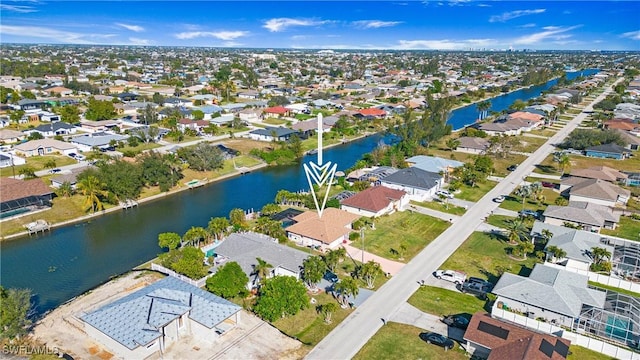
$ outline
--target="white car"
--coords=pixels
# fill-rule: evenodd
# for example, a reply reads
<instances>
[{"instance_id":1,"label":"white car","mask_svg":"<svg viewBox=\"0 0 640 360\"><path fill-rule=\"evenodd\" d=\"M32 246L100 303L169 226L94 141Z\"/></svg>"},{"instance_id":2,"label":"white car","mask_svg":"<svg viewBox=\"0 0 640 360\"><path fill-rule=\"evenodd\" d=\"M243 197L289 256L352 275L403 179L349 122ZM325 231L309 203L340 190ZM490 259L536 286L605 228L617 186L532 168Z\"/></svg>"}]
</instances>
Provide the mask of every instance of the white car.
<instances>
[{"instance_id":1,"label":"white car","mask_svg":"<svg viewBox=\"0 0 640 360\"><path fill-rule=\"evenodd\" d=\"M436 195L440 196L440 195L450 199L453 199L454 197L454 195L447 191L443 190L440 190L436 192Z\"/></svg>"},{"instance_id":2,"label":"white car","mask_svg":"<svg viewBox=\"0 0 640 360\"><path fill-rule=\"evenodd\" d=\"M465 282L466 278L467 278L466 273L458 271L450 270L437 270L434 274L436 278L449 281L457 284L461 284Z\"/></svg>"}]
</instances>

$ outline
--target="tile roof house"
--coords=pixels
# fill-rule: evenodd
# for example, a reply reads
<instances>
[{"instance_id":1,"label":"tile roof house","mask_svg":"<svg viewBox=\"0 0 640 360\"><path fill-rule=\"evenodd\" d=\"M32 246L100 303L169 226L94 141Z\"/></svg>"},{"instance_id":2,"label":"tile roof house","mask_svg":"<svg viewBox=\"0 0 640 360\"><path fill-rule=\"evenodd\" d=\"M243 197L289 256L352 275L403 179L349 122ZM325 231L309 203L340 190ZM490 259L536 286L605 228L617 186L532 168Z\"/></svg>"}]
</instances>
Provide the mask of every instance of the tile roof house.
<instances>
[{"instance_id":1,"label":"tile roof house","mask_svg":"<svg viewBox=\"0 0 640 360\"><path fill-rule=\"evenodd\" d=\"M617 170L606 166L596 166L583 169L577 169L571 171L571 176L589 179L598 179L610 182L611 183L626 182L628 175ZM564 190L561 186L560 190L563 191Z\"/></svg>"},{"instance_id":2,"label":"tile roof house","mask_svg":"<svg viewBox=\"0 0 640 360\"><path fill-rule=\"evenodd\" d=\"M631 196L631 192L616 185L606 181L598 179L587 179L575 177L571 177L562 181L560 190L569 195L569 201L586 202L613 207L626 205Z\"/></svg>"},{"instance_id":3,"label":"tile roof house","mask_svg":"<svg viewBox=\"0 0 640 360\"><path fill-rule=\"evenodd\" d=\"M474 154L481 154L479 155L485 154L486 150L488 149L490 145L489 141L483 138L475 137L458 137L459 144L456 148L455 151Z\"/></svg>"},{"instance_id":4,"label":"tile roof house","mask_svg":"<svg viewBox=\"0 0 640 360\"><path fill-rule=\"evenodd\" d=\"M543 214L544 223L561 226L565 223L581 226L583 230L594 232L598 232L602 229L615 229L620 220L620 213L614 213L611 208L605 206L587 202L578 202L570 201L568 206L561 206L551 205L547 207Z\"/></svg>"},{"instance_id":5,"label":"tile roof house","mask_svg":"<svg viewBox=\"0 0 640 360\"><path fill-rule=\"evenodd\" d=\"M341 202L341 209L357 215L369 217L377 217L403 209L409 202L407 194L403 191L389 188L382 186L377 186L368 188L342 201Z\"/></svg>"},{"instance_id":6,"label":"tile roof house","mask_svg":"<svg viewBox=\"0 0 640 360\"><path fill-rule=\"evenodd\" d=\"M357 220L360 216L341 210L334 208L326 208L319 218L317 211L307 211L292 218L296 223L286 228L288 238L301 246L316 246L325 249L334 249L349 238L349 234L352 230L352 223Z\"/></svg>"},{"instance_id":7,"label":"tile roof house","mask_svg":"<svg viewBox=\"0 0 640 360\"><path fill-rule=\"evenodd\" d=\"M427 171L414 167L402 169L384 178L380 181L381 185L392 189L401 190L407 193L410 200L423 201L435 196L435 194L442 186L443 182L443 178L437 173Z\"/></svg>"},{"instance_id":8,"label":"tile roof house","mask_svg":"<svg viewBox=\"0 0 640 360\"><path fill-rule=\"evenodd\" d=\"M622 160L629 157L631 153L631 151L619 145L612 143L606 144L589 147L585 149L585 155L589 157L605 158L609 158L618 160Z\"/></svg>"},{"instance_id":9,"label":"tile roof house","mask_svg":"<svg viewBox=\"0 0 640 360\"><path fill-rule=\"evenodd\" d=\"M367 119L380 118L384 118L387 114L387 112L381 109L375 108L368 108L357 111L356 116L362 117Z\"/></svg>"},{"instance_id":10,"label":"tile roof house","mask_svg":"<svg viewBox=\"0 0 640 360\"><path fill-rule=\"evenodd\" d=\"M601 235L594 233L536 221L531 232L532 237L541 237L544 230L549 230L553 235L548 241L545 247L547 254L547 261L562 265L566 267L586 271L588 271L590 266L593 262L593 258L590 251L594 247L599 247L604 248L614 255L614 248L601 241L603 239ZM555 246L567 252L564 258L554 259L546 249L551 246Z\"/></svg>"},{"instance_id":11,"label":"tile roof house","mask_svg":"<svg viewBox=\"0 0 640 360\"><path fill-rule=\"evenodd\" d=\"M493 318L488 314L477 313L472 316L464 336L466 351L476 357L491 360L511 360L515 359L526 360L565 360L569 352L570 341L562 338L547 334L543 334L509 323Z\"/></svg>"},{"instance_id":12,"label":"tile roof house","mask_svg":"<svg viewBox=\"0 0 640 360\"><path fill-rule=\"evenodd\" d=\"M86 334L106 347L118 357L128 359L144 359L154 355L160 355L180 338L191 336L197 340L211 342L238 324L241 307L206 291L172 277L166 277L135 292L81 316Z\"/></svg>"},{"instance_id":13,"label":"tile roof house","mask_svg":"<svg viewBox=\"0 0 640 360\"><path fill-rule=\"evenodd\" d=\"M254 266L258 264L256 258L260 258L272 265L271 276L292 276L299 279L303 263L306 258L310 256L309 253L279 244L277 240L263 234L248 232L242 233L233 233L228 236L216 246L212 249L216 257L216 263L222 260L222 264L229 261L237 262L250 279L248 288L251 288L256 285L255 281L258 280L254 276Z\"/></svg>"},{"instance_id":14,"label":"tile roof house","mask_svg":"<svg viewBox=\"0 0 640 360\"><path fill-rule=\"evenodd\" d=\"M513 312L518 312L535 319L542 318L549 323L573 328L575 319L579 317L584 309L593 307L602 309L605 304L606 292L596 290L588 288L588 276L542 264L536 264L529 277L522 276L509 273L504 273L497 282L492 292L497 295L496 306L508 309Z\"/></svg>"},{"instance_id":15,"label":"tile roof house","mask_svg":"<svg viewBox=\"0 0 640 360\"><path fill-rule=\"evenodd\" d=\"M78 148L76 145L58 140L50 139L40 139L36 140L32 140L15 146L14 149L17 155L21 155L26 157L59 154L67 154L77 152Z\"/></svg>"},{"instance_id":16,"label":"tile roof house","mask_svg":"<svg viewBox=\"0 0 640 360\"><path fill-rule=\"evenodd\" d=\"M51 202L53 190L40 179L22 180L5 177L0 183L0 213L8 217L10 212L15 212L19 211L23 212L27 209L36 208L46 206L51 206Z\"/></svg>"}]
</instances>

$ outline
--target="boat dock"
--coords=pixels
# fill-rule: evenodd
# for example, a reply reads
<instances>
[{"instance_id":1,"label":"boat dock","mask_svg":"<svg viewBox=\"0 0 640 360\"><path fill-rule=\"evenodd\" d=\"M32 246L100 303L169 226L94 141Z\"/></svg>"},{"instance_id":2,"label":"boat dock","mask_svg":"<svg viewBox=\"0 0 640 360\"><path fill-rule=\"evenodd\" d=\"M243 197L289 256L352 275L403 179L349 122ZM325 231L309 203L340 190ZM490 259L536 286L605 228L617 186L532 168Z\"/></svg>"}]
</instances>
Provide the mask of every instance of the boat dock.
<instances>
[{"instance_id":1,"label":"boat dock","mask_svg":"<svg viewBox=\"0 0 640 360\"><path fill-rule=\"evenodd\" d=\"M120 206L124 209L129 209L138 206L138 202L137 201L128 199L129 200L123 201L125 202L120 202Z\"/></svg>"},{"instance_id":2,"label":"boat dock","mask_svg":"<svg viewBox=\"0 0 640 360\"><path fill-rule=\"evenodd\" d=\"M43 220L36 220L35 222L31 222L23 226L26 228L29 235L36 234L40 232L44 232L50 230L50 226L47 221Z\"/></svg>"},{"instance_id":3,"label":"boat dock","mask_svg":"<svg viewBox=\"0 0 640 360\"><path fill-rule=\"evenodd\" d=\"M199 187L204 185L207 179L206 178L202 180L200 180L196 179L185 183L186 186L190 188L194 188Z\"/></svg>"}]
</instances>

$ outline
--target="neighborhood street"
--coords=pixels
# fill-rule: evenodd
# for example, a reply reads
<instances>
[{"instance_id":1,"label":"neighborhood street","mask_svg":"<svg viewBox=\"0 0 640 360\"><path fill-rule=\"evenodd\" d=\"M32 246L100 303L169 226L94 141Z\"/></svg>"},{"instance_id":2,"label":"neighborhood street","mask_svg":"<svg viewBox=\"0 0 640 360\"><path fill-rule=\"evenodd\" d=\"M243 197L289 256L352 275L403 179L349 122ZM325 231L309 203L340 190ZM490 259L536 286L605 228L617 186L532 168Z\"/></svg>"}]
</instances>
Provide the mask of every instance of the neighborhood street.
<instances>
[{"instance_id":1,"label":"neighborhood street","mask_svg":"<svg viewBox=\"0 0 640 360\"><path fill-rule=\"evenodd\" d=\"M511 193L533 169L535 165L540 163L555 150L553 144L558 144L586 118L586 111L592 111L592 106L606 97L617 83L624 79L620 78L564 127L555 134L542 146L480 200L468 209L466 213L462 216L404 267L328 335L308 354L307 359L351 359L383 325L386 320L395 319L407 300L417 289L420 281L428 278L467 238L499 204L492 201L494 197Z\"/></svg>"}]
</instances>

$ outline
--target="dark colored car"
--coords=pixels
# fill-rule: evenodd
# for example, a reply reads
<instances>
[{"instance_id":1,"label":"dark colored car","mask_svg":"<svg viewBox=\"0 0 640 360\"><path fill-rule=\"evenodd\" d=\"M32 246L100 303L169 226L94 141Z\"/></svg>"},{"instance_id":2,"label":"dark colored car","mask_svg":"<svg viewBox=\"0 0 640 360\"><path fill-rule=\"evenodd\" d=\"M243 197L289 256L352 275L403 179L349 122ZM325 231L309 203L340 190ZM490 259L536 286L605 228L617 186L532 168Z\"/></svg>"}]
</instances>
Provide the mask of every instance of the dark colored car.
<instances>
[{"instance_id":1,"label":"dark colored car","mask_svg":"<svg viewBox=\"0 0 640 360\"><path fill-rule=\"evenodd\" d=\"M470 321L470 315L468 314L457 314L455 315L449 315L443 318L442 322L449 326L462 329L467 329L468 326Z\"/></svg>"},{"instance_id":2,"label":"dark colored car","mask_svg":"<svg viewBox=\"0 0 640 360\"><path fill-rule=\"evenodd\" d=\"M52 174L59 173L61 172L61 169L57 168L53 168L55 169L52 169L48 172Z\"/></svg>"},{"instance_id":3,"label":"dark colored car","mask_svg":"<svg viewBox=\"0 0 640 360\"><path fill-rule=\"evenodd\" d=\"M419 337L424 341L429 344L434 344L442 347L446 350L451 350L454 346L454 342L447 337L437 333L429 332L431 333L420 333Z\"/></svg>"},{"instance_id":4,"label":"dark colored car","mask_svg":"<svg viewBox=\"0 0 640 360\"><path fill-rule=\"evenodd\" d=\"M490 287L484 286L480 283L470 282L467 281L460 286L460 291L464 293L471 294L481 299L486 299L487 294L490 290Z\"/></svg>"},{"instance_id":5,"label":"dark colored car","mask_svg":"<svg viewBox=\"0 0 640 360\"><path fill-rule=\"evenodd\" d=\"M337 275L330 271L326 271L323 277L326 280L330 282L334 283L338 282L339 279Z\"/></svg>"},{"instance_id":6,"label":"dark colored car","mask_svg":"<svg viewBox=\"0 0 640 360\"><path fill-rule=\"evenodd\" d=\"M514 164L512 165L511 165L508 167L507 168L508 171L515 171L517 167L518 166Z\"/></svg>"},{"instance_id":7,"label":"dark colored car","mask_svg":"<svg viewBox=\"0 0 640 360\"><path fill-rule=\"evenodd\" d=\"M541 181L541 185L544 187L549 188L556 188L556 184L555 183L543 181L542 183Z\"/></svg>"},{"instance_id":8,"label":"dark colored car","mask_svg":"<svg viewBox=\"0 0 640 360\"><path fill-rule=\"evenodd\" d=\"M480 285L489 289L489 291L493 288L493 284L490 282L480 278L474 277L469 277L467 280L467 282L471 283L475 283Z\"/></svg>"}]
</instances>

